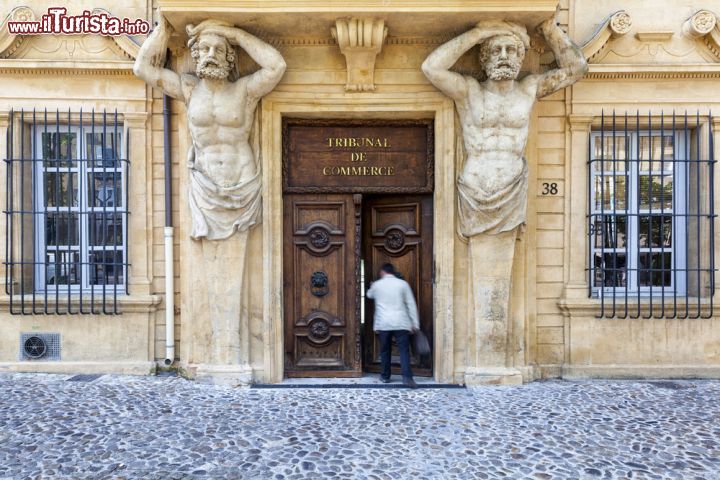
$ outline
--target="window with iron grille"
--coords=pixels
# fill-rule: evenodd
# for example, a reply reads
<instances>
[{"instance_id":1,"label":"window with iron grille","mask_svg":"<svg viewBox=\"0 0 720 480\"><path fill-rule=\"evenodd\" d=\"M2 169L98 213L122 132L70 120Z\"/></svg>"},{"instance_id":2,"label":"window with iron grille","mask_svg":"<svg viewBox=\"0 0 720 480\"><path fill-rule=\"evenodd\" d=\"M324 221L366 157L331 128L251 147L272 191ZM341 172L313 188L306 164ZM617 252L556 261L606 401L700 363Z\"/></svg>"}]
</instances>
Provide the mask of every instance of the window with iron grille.
<instances>
[{"instance_id":1,"label":"window with iron grille","mask_svg":"<svg viewBox=\"0 0 720 480\"><path fill-rule=\"evenodd\" d=\"M127 165L127 139L117 113L23 111L12 113L7 142L7 185L6 292L10 296L11 314L64 313L119 313L117 295L127 293Z\"/></svg>"},{"instance_id":2,"label":"window with iron grille","mask_svg":"<svg viewBox=\"0 0 720 480\"><path fill-rule=\"evenodd\" d=\"M712 123L709 118L687 115L655 118L636 115L602 116L600 129L591 133L589 149L589 274L590 295L601 298L601 317L688 318L712 315L712 295L714 291L714 216Z\"/></svg>"}]
</instances>

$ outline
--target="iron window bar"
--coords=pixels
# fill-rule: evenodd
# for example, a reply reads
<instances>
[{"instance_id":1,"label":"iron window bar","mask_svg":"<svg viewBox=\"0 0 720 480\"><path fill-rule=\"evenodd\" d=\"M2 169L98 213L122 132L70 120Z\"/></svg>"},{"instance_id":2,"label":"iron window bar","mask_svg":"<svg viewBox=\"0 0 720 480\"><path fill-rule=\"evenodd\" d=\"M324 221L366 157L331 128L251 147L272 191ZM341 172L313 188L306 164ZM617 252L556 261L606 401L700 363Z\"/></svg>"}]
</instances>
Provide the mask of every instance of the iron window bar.
<instances>
[{"instance_id":1,"label":"iron window bar","mask_svg":"<svg viewBox=\"0 0 720 480\"><path fill-rule=\"evenodd\" d=\"M10 313L25 315L52 314L121 314L118 295L128 295L128 210L129 160L125 154L129 149L129 134L123 128L117 111L66 112L59 109L53 112L22 109L18 112L11 110L6 139L6 206L5 291L9 297Z\"/></svg>"},{"instance_id":2,"label":"iron window bar","mask_svg":"<svg viewBox=\"0 0 720 480\"><path fill-rule=\"evenodd\" d=\"M663 111L655 122L651 113L642 117L638 111L631 115L626 112L619 117L614 110L610 118L602 111L599 128L590 135L588 149L588 296L600 298L600 310L596 318L709 318L713 316L713 297L715 289L714 228L714 148L712 115L688 114L677 116L674 110L667 122Z\"/></svg>"}]
</instances>

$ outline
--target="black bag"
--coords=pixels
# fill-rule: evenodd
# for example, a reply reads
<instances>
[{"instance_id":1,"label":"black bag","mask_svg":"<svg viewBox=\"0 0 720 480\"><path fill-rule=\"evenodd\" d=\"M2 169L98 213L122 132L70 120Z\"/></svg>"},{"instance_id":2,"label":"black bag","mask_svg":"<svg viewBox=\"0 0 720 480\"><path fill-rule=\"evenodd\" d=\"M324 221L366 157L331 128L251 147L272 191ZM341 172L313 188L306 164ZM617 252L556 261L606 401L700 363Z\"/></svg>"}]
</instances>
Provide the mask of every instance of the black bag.
<instances>
[{"instance_id":1,"label":"black bag","mask_svg":"<svg viewBox=\"0 0 720 480\"><path fill-rule=\"evenodd\" d=\"M429 342L425 334L419 329L415 334L412 335L411 342L413 351L415 355L420 356L425 356L431 353Z\"/></svg>"}]
</instances>

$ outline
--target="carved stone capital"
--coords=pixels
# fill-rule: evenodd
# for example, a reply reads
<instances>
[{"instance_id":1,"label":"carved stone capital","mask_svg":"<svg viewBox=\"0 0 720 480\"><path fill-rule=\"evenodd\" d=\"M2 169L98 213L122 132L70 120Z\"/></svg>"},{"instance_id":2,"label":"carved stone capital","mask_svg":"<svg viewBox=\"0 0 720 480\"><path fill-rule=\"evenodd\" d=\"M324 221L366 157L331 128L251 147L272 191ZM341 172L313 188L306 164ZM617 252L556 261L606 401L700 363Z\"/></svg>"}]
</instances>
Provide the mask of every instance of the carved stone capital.
<instances>
[{"instance_id":1,"label":"carved stone capital","mask_svg":"<svg viewBox=\"0 0 720 480\"><path fill-rule=\"evenodd\" d=\"M346 57L347 74L346 91L371 91L375 89L374 80L374 72L376 56L381 50L387 35L387 28L384 24L384 20L378 20L370 18L346 18L336 20L336 25L330 31L337 42L341 52Z\"/></svg>"},{"instance_id":2,"label":"carved stone capital","mask_svg":"<svg viewBox=\"0 0 720 480\"><path fill-rule=\"evenodd\" d=\"M570 114L567 118L571 131L589 132L594 118L592 115Z\"/></svg>"},{"instance_id":3,"label":"carved stone capital","mask_svg":"<svg viewBox=\"0 0 720 480\"><path fill-rule=\"evenodd\" d=\"M149 114L146 112L125 112L124 115L125 124L130 128L145 128Z\"/></svg>"}]
</instances>

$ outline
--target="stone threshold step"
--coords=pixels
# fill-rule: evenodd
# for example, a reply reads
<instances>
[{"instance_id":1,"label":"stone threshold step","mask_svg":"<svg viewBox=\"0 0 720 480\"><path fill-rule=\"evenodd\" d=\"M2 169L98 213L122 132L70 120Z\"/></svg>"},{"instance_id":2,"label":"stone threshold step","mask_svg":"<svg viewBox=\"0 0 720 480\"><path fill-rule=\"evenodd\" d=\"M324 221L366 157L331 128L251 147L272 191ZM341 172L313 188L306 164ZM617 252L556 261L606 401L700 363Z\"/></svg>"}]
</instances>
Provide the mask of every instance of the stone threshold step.
<instances>
[{"instance_id":1,"label":"stone threshold step","mask_svg":"<svg viewBox=\"0 0 720 480\"><path fill-rule=\"evenodd\" d=\"M400 382L387 384L377 383L356 383L350 384L344 383L290 383L268 384L253 384L250 388L259 389L410 389ZM418 389L465 389L465 385L427 383L418 383Z\"/></svg>"}]
</instances>

